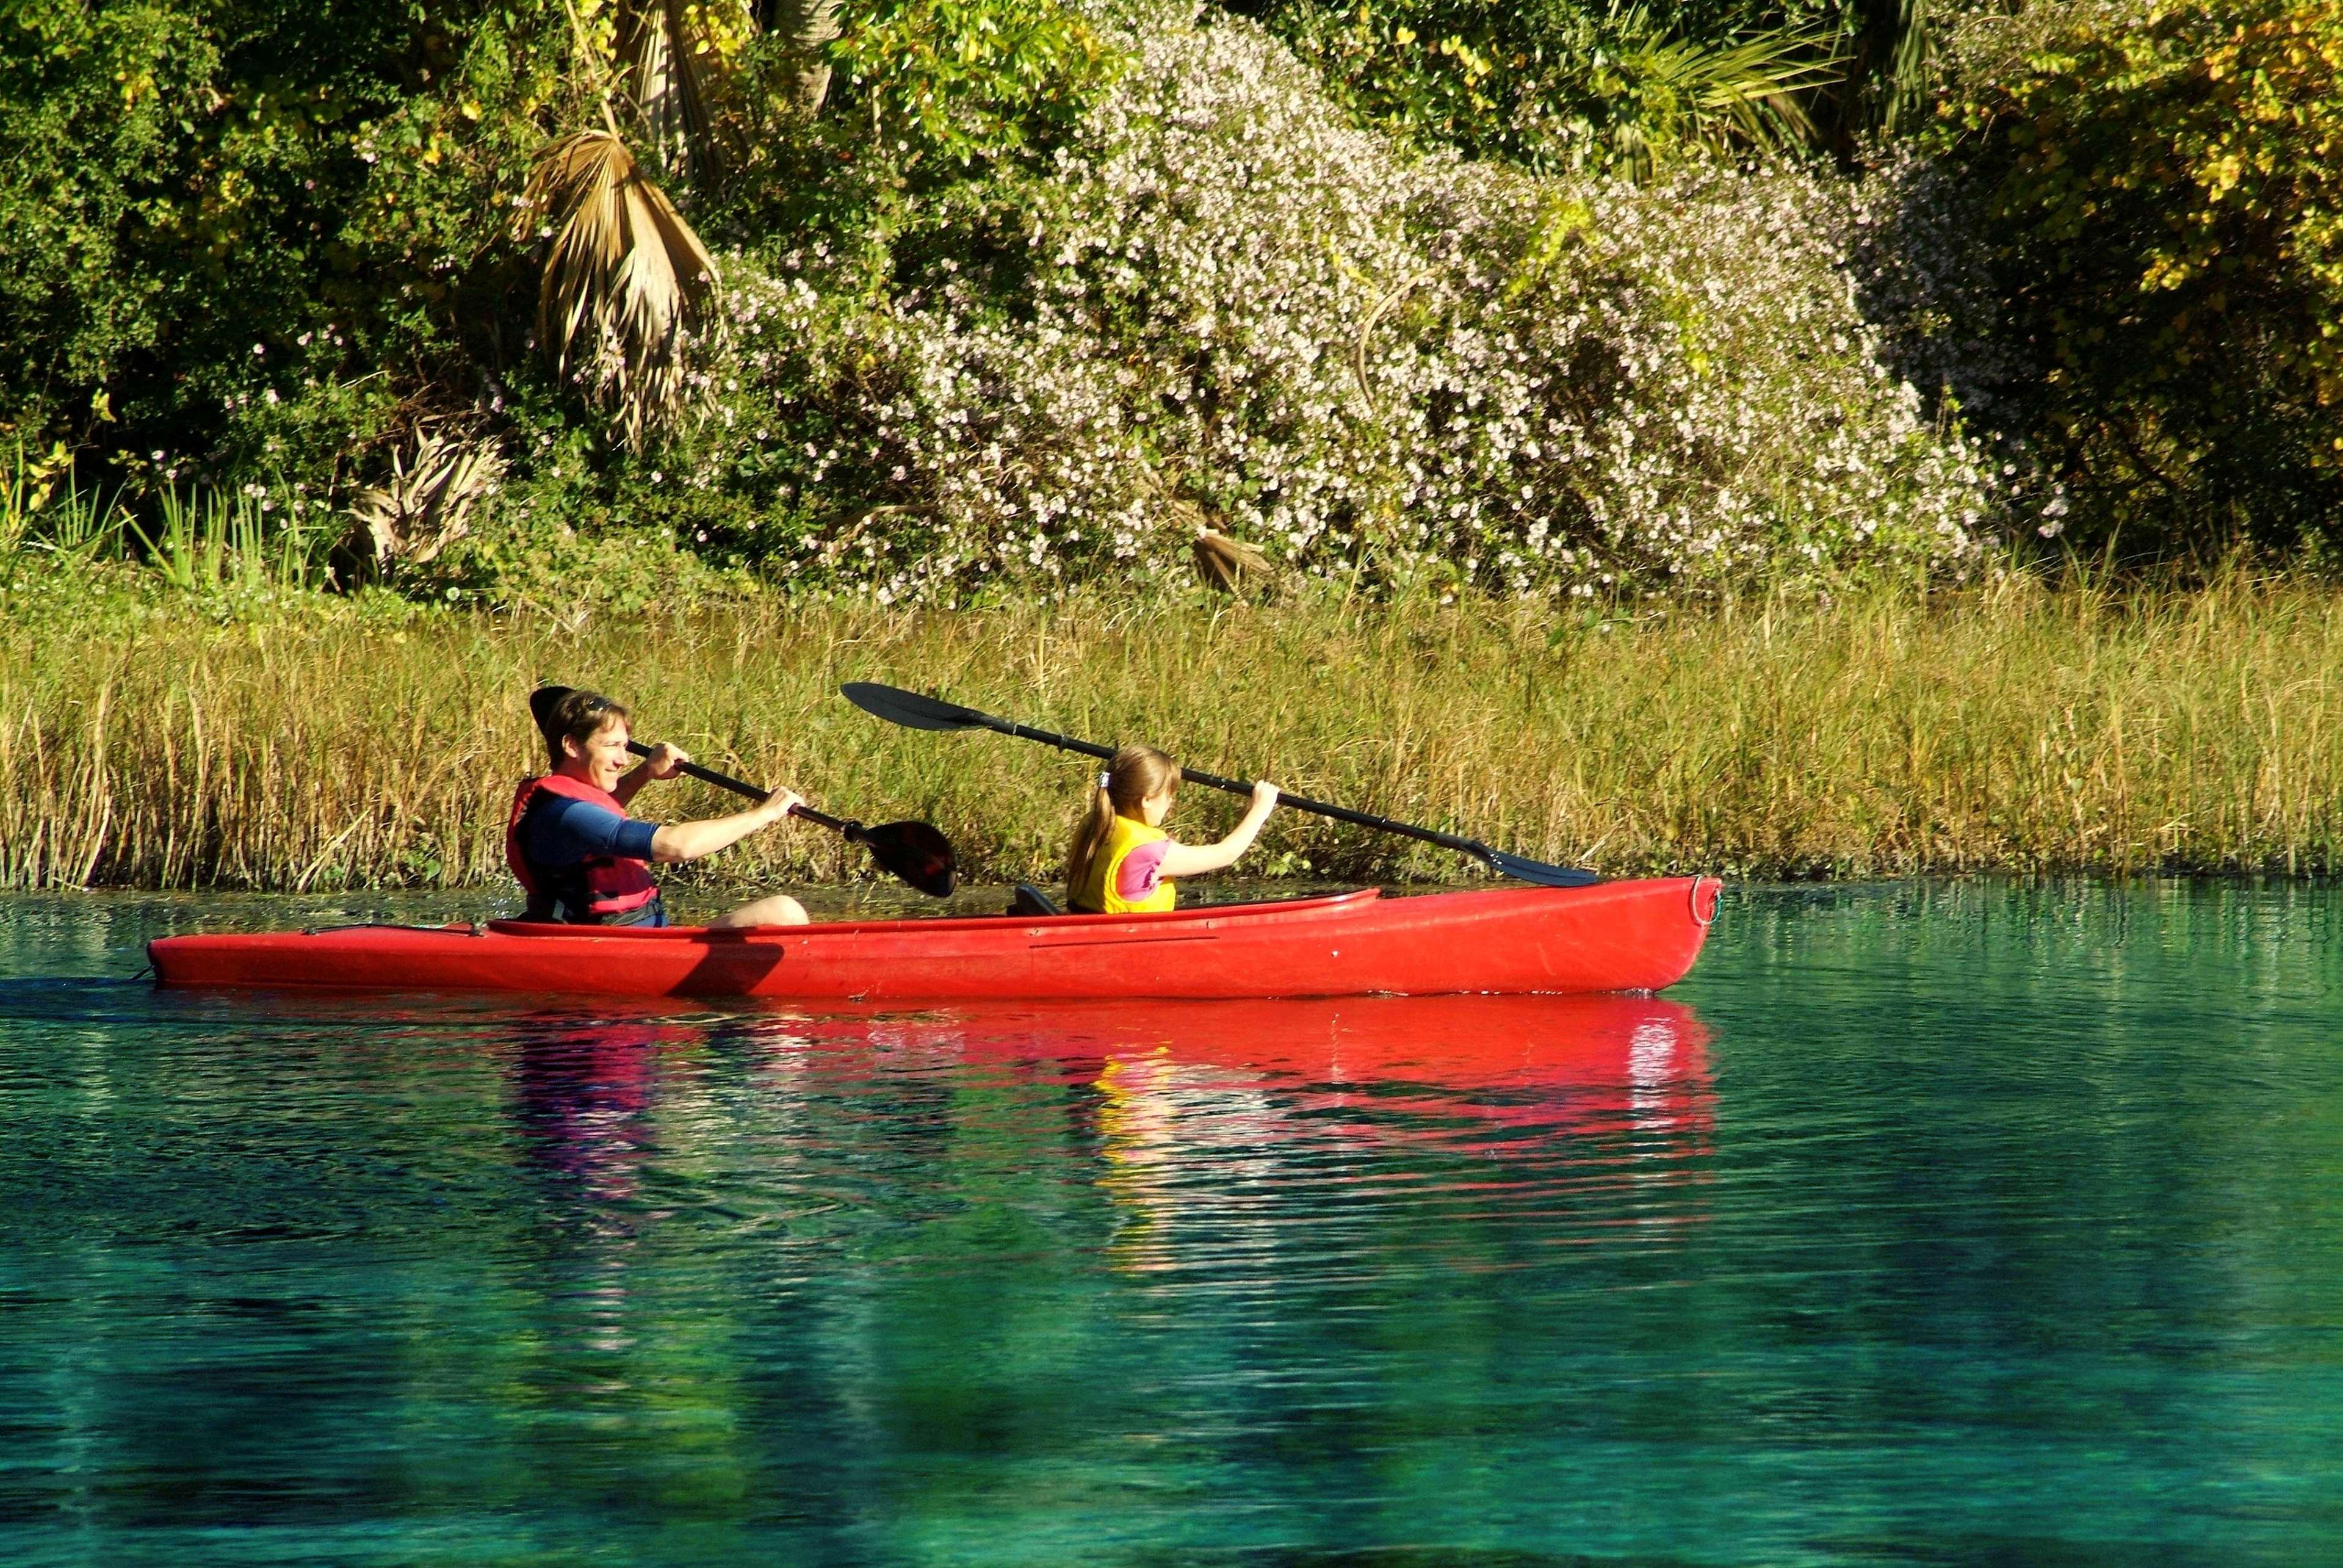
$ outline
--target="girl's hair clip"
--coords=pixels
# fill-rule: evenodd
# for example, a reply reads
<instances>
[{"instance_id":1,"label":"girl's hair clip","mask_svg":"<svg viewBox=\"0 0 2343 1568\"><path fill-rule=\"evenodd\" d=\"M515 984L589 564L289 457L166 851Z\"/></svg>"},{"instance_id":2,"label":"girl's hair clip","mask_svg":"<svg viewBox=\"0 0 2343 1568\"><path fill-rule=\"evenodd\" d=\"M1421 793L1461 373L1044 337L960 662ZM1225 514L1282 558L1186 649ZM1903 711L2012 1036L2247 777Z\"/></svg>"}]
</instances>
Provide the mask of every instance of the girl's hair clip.
<instances>
[{"instance_id":1,"label":"girl's hair clip","mask_svg":"<svg viewBox=\"0 0 2343 1568\"><path fill-rule=\"evenodd\" d=\"M1111 771L1102 770L1098 774L1097 786L1101 790L1108 790L1111 787Z\"/></svg>"}]
</instances>

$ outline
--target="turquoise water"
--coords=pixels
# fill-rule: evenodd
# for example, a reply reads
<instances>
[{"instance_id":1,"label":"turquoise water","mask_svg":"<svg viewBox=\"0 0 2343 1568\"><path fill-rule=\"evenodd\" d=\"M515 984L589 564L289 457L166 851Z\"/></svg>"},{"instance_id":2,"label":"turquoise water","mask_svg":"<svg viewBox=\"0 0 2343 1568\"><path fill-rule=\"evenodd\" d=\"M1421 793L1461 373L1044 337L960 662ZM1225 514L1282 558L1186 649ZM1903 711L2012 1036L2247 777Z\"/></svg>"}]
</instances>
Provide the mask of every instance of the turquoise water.
<instances>
[{"instance_id":1,"label":"turquoise water","mask_svg":"<svg viewBox=\"0 0 2343 1568\"><path fill-rule=\"evenodd\" d=\"M2328 1563L2343 1552L2343 1075L2336 891L2228 887L1957 884L1742 891L1691 980L1664 998L866 1013L159 993L134 977L146 936L202 924L292 925L375 908L317 900L15 899L0 904L0 1561L36 1563L779 1563L816 1564Z\"/></svg>"}]
</instances>

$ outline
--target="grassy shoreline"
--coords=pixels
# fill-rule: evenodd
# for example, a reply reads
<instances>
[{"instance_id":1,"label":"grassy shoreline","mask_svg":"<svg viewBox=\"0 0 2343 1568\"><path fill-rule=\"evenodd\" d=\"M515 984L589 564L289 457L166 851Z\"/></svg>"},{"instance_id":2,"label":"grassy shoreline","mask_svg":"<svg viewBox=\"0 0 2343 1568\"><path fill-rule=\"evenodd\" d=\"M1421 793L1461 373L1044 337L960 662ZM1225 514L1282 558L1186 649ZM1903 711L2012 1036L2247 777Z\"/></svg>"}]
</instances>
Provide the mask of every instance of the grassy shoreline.
<instances>
[{"instance_id":1,"label":"grassy shoreline","mask_svg":"<svg viewBox=\"0 0 2343 1568\"><path fill-rule=\"evenodd\" d=\"M2343 814L2343 594L2308 587L2233 582L2191 592L2051 591L2019 578L1959 595L1873 595L1824 606L1771 598L1594 622L1529 605L1271 606L1099 600L959 612L771 603L671 619L583 624L439 615L397 625L351 616L138 628L44 621L0 631L0 887L336 889L490 886L504 880L499 836L512 782L536 756L523 698L542 678L595 685L635 704L639 736L676 739L713 767L799 788L830 809L872 819L925 816L954 838L971 879L1051 875L1087 770L1075 760L998 737L917 735L871 720L834 696L845 679L884 678L1097 739L1145 737L1201 765L1617 874L1684 869L1762 877L2013 870L2331 872ZM1474 869L1463 859L1282 812L1242 869L1247 876L1456 879ZM699 886L820 882L868 874L861 856L809 827L765 835L685 875ZM665 819L729 809L728 798L681 783L654 788L642 809ZM1197 789L1174 819L1194 836L1220 831L1238 803Z\"/></svg>"}]
</instances>

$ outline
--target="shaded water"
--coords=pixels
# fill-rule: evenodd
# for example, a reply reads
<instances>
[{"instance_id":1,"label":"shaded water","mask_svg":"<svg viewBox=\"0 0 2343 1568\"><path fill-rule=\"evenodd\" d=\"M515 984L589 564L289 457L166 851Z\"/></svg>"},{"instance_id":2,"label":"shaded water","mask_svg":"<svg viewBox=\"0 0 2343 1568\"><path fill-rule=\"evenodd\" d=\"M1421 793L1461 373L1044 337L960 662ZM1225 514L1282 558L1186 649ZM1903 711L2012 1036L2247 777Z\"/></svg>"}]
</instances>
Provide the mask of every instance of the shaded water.
<instances>
[{"instance_id":1,"label":"shaded water","mask_svg":"<svg viewBox=\"0 0 2343 1568\"><path fill-rule=\"evenodd\" d=\"M1663 999L1481 999L891 1012L157 993L134 978L146 936L199 924L287 925L331 917L337 900L15 900L0 905L0 1561L35 1563L2319 1563L2343 1553L2343 1054L2337 1030L2338 894L2298 888L1962 884L1748 891L1731 900L1693 978Z\"/></svg>"}]
</instances>

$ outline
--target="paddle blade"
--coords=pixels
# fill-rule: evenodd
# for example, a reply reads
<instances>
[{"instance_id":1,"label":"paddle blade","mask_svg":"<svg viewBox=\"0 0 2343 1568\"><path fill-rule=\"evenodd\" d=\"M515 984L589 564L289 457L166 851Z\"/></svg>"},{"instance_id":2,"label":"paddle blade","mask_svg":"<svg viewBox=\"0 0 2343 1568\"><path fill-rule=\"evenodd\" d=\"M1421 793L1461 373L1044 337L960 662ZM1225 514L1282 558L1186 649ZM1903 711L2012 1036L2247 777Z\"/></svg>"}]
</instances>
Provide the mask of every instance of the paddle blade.
<instances>
[{"instance_id":1,"label":"paddle blade","mask_svg":"<svg viewBox=\"0 0 2343 1568\"><path fill-rule=\"evenodd\" d=\"M533 718L541 731L550 725L555 707L562 699L569 695L572 689L556 685L549 685L534 689L528 699Z\"/></svg>"},{"instance_id":2,"label":"paddle blade","mask_svg":"<svg viewBox=\"0 0 2343 1568\"><path fill-rule=\"evenodd\" d=\"M1558 867L1493 849L1485 851L1483 857L1489 865L1503 875L1541 886L1562 888L1573 888L1594 885L1604 879L1596 873L1584 869Z\"/></svg>"},{"instance_id":3,"label":"paddle blade","mask_svg":"<svg viewBox=\"0 0 2343 1568\"><path fill-rule=\"evenodd\" d=\"M960 706L872 681L844 684L840 691L850 702L877 717L905 727L925 730L948 731L990 726L989 716Z\"/></svg>"},{"instance_id":4,"label":"paddle blade","mask_svg":"<svg viewBox=\"0 0 2343 1568\"><path fill-rule=\"evenodd\" d=\"M859 836L883 869L924 894L939 898L950 897L958 885L956 855L947 838L932 825L919 821L897 821L864 829Z\"/></svg>"}]
</instances>

